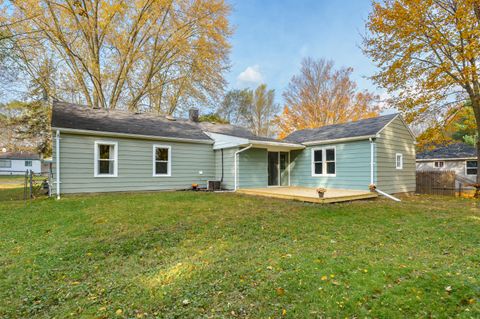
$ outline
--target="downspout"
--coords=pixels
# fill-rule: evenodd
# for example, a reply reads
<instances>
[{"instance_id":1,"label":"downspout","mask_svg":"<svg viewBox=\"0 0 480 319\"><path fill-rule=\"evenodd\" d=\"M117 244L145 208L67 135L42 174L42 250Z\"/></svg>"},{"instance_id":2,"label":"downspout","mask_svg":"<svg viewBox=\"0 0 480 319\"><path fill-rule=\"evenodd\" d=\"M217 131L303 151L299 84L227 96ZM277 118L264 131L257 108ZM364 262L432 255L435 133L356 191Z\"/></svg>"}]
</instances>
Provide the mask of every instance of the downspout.
<instances>
[{"instance_id":1,"label":"downspout","mask_svg":"<svg viewBox=\"0 0 480 319\"><path fill-rule=\"evenodd\" d=\"M370 183L371 185L375 185L374 175L375 159L375 139L373 138L369 138L370 142L371 159L370 164L371 171L370 174ZM402 201L401 200L391 195L384 192L377 188L374 190L381 195L398 202Z\"/></svg>"},{"instance_id":2,"label":"downspout","mask_svg":"<svg viewBox=\"0 0 480 319\"><path fill-rule=\"evenodd\" d=\"M374 177L374 161L375 157L374 155L375 141L373 138L369 138L370 142L370 151L371 155L370 168L370 184L373 185L375 184Z\"/></svg>"},{"instance_id":3,"label":"downspout","mask_svg":"<svg viewBox=\"0 0 480 319\"><path fill-rule=\"evenodd\" d=\"M60 132L58 129L56 132L56 189L57 199L60 199Z\"/></svg>"},{"instance_id":4,"label":"downspout","mask_svg":"<svg viewBox=\"0 0 480 319\"><path fill-rule=\"evenodd\" d=\"M224 150L222 147L221 152L221 178L220 183L223 183L224 175Z\"/></svg>"},{"instance_id":5,"label":"downspout","mask_svg":"<svg viewBox=\"0 0 480 319\"><path fill-rule=\"evenodd\" d=\"M242 149L235 152L234 157L234 189L236 192L237 188L237 155L240 153L249 149L254 145L250 144L248 146Z\"/></svg>"}]
</instances>

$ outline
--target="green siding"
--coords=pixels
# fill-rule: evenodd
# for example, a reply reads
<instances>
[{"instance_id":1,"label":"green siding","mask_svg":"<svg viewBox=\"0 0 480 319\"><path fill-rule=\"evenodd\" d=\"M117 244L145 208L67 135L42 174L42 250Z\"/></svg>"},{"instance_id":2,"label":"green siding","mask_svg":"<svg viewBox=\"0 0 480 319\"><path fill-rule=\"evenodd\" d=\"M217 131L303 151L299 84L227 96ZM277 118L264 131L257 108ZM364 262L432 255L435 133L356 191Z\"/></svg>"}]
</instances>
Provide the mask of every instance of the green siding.
<instances>
[{"instance_id":1,"label":"green siding","mask_svg":"<svg viewBox=\"0 0 480 319\"><path fill-rule=\"evenodd\" d=\"M267 187L268 183L267 150L258 148L251 148L239 154L238 163L238 173L239 175L238 188L248 188Z\"/></svg>"},{"instance_id":2,"label":"green siding","mask_svg":"<svg viewBox=\"0 0 480 319\"><path fill-rule=\"evenodd\" d=\"M291 152L291 186L319 187L349 189L367 190L370 183L370 164L371 160L370 149L370 142L367 140L363 141L359 141L326 145L310 146L303 150ZM312 148L323 147L328 147L335 146L336 150L336 176L312 176L311 171L311 152Z\"/></svg>"},{"instance_id":3,"label":"green siding","mask_svg":"<svg viewBox=\"0 0 480 319\"><path fill-rule=\"evenodd\" d=\"M228 148L223 150L224 166L224 176L222 186L224 189L228 189L230 190L234 189L234 155L238 148ZM215 150L215 176L216 180L221 180L222 171L221 150Z\"/></svg>"},{"instance_id":4,"label":"green siding","mask_svg":"<svg viewBox=\"0 0 480 319\"><path fill-rule=\"evenodd\" d=\"M407 192L414 192L416 184L415 161L415 151L414 140L404 122L398 117L388 125L384 129L376 140L376 162L377 186L381 190L389 194ZM395 156L396 153L403 153L403 169L396 169Z\"/></svg>"},{"instance_id":5,"label":"green siding","mask_svg":"<svg viewBox=\"0 0 480 319\"><path fill-rule=\"evenodd\" d=\"M190 188L192 183L196 183L206 187L206 181L215 178L215 161L212 145L206 144L185 143L106 137L66 134L61 134L60 151L60 161L61 193L125 191L140 191L178 189ZM114 141L118 143L118 177L94 177L94 144L95 140ZM171 177L153 177L153 144L170 145L172 153ZM53 151L53 171L55 175L55 141Z\"/></svg>"}]
</instances>

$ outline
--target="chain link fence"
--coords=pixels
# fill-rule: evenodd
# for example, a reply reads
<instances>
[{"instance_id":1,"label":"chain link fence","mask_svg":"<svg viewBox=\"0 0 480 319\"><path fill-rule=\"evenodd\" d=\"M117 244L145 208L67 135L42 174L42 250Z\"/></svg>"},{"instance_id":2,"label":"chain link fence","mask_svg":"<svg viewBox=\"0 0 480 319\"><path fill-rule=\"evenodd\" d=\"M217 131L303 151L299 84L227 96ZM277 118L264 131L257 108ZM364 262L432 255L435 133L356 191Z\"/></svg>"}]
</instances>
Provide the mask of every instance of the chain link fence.
<instances>
[{"instance_id":1,"label":"chain link fence","mask_svg":"<svg viewBox=\"0 0 480 319\"><path fill-rule=\"evenodd\" d=\"M0 201L20 201L22 200L26 202L39 198L46 197L51 195L51 186L52 177L50 171L44 172L35 172L31 170L25 171L2 171L0 177Z\"/></svg>"}]
</instances>

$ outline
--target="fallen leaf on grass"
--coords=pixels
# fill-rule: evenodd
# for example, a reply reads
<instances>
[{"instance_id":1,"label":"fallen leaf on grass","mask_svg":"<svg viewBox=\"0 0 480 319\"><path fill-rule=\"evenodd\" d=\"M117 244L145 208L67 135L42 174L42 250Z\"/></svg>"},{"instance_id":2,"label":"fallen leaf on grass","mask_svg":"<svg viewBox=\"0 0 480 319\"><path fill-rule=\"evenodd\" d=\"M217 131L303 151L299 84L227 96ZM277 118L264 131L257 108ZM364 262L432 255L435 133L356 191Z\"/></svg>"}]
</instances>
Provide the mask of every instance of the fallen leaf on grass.
<instances>
[{"instance_id":1,"label":"fallen leaf on grass","mask_svg":"<svg viewBox=\"0 0 480 319\"><path fill-rule=\"evenodd\" d=\"M280 296L285 294L285 292L284 288L278 287L280 288L276 288L276 292L278 296L279 295Z\"/></svg>"}]
</instances>

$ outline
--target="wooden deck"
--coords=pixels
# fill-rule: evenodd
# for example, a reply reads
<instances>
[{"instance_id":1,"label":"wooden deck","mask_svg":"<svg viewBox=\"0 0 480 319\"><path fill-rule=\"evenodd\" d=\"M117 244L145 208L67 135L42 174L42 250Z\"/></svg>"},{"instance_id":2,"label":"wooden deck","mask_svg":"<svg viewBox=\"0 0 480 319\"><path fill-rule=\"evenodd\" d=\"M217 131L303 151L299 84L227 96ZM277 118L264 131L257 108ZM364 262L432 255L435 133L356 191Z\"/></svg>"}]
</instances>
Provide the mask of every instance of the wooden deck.
<instances>
[{"instance_id":1,"label":"wooden deck","mask_svg":"<svg viewBox=\"0 0 480 319\"><path fill-rule=\"evenodd\" d=\"M239 193L257 196L261 196L293 200L316 203L331 203L349 201L374 198L378 197L378 194L367 191L350 190L342 189L328 189L323 198L319 198L316 192L315 188L301 187L271 187L267 188L237 189L238 194Z\"/></svg>"}]
</instances>

